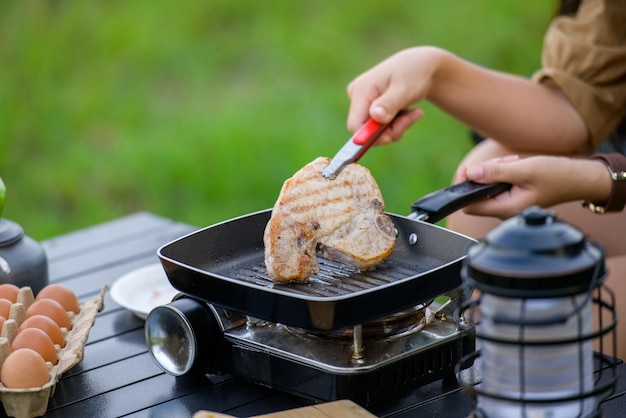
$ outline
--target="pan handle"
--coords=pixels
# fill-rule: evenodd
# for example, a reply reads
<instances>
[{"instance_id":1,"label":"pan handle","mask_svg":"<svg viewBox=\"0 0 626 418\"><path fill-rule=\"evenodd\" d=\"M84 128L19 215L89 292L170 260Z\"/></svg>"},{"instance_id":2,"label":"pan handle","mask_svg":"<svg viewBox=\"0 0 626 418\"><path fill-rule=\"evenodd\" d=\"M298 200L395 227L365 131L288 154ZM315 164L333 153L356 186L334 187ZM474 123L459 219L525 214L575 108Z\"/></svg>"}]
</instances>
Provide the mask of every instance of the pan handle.
<instances>
[{"instance_id":1,"label":"pan handle","mask_svg":"<svg viewBox=\"0 0 626 418\"><path fill-rule=\"evenodd\" d=\"M415 201L411 206L413 212L408 216L411 218L434 223L444 218L450 214L464 207L483 199L494 196L510 189L512 184L504 183L495 183L483 184L470 181L465 182L454 185L435 191Z\"/></svg>"}]
</instances>

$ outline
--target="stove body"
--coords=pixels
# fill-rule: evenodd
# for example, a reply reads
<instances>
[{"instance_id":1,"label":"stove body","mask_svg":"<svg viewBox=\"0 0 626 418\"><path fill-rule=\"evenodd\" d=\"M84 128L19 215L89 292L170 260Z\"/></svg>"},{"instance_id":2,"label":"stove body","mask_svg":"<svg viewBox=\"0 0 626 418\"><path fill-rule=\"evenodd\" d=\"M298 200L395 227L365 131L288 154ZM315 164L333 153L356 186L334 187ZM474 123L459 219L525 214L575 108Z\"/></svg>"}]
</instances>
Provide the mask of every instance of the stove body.
<instances>
[{"instance_id":1,"label":"stove body","mask_svg":"<svg viewBox=\"0 0 626 418\"><path fill-rule=\"evenodd\" d=\"M212 318L213 324L194 331L197 356L194 367L196 372L211 375L233 374L245 380L281 391L318 401L349 399L363 406L371 406L403 395L410 391L437 380L454 381L456 364L461 358L475 350L473 337L460 330L452 319L456 303L450 304L437 312L426 306L373 322L371 327L365 324L327 333L291 327L246 316L200 301L196 301Z\"/></svg>"}]
</instances>

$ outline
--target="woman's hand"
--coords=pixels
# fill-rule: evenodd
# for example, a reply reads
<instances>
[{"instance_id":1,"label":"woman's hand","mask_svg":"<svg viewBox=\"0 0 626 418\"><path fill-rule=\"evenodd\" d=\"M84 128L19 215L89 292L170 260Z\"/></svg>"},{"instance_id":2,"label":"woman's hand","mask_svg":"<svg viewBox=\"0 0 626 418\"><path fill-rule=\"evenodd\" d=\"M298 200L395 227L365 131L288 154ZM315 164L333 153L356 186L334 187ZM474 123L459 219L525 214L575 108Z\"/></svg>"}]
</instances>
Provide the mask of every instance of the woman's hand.
<instances>
[{"instance_id":1,"label":"woman's hand","mask_svg":"<svg viewBox=\"0 0 626 418\"><path fill-rule=\"evenodd\" d=\"M461 166L457 172L455 182L470 180L481 183L505 182L513 185L511 189L494 197L466 207L463 212L474 215L494 216L504 219L514 216L520 211L530 206L536 205L546 208L562 203L576 200L607 201L611 190L611 181L604 163L596 160L551 156L535 156L524 158L512 155L493 159L485 162L469 166Z\"/></svg>"},{"instance_id":2,"label":"woman's hand","mask_svg":"<svg viewBox=\"0 0 626 418\"><path fill-rule=\"evenodd\" d=\"M399 140L407 129L423 115L423 111L418 108L407 110L410 106L419 102L427 97L442 57L446 52L440 49L432 47L417 47L398 52L359 76L348 85L347 92L351 102L347 122L348 129L353 132L359 129L370 117L380 123L389 123L400 111L405 110L378 139L377 145Z\"/></svg>"}]
</instances>

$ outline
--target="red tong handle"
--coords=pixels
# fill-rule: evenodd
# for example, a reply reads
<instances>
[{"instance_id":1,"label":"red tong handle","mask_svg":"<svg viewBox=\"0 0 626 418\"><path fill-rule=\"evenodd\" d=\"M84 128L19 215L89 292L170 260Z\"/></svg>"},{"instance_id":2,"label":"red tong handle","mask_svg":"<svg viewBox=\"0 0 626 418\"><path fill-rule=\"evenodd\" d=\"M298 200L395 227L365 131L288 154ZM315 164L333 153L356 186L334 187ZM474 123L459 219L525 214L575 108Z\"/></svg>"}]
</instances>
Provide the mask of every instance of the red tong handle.
<instances>
[{"instance_id":1,"label":"red tong handle","mask_svg":"<svg viewBox=\"0 0 626 418\"><path fill-rule=\"evenodd\" d=\"M354 159L355 162L359 160L364 154L376 141L389 124L381 124L370 118L353 136L351 140L356 145L360 146L361 149Z\"/></svg>"},{"instance_id":2,"label":"red tong handle","mask_svg":"<svg viewBox=\"0 0 626 418\"><path fill-rule=\"evenodd\" d=\"M322 175L326 178L331 180L335 178L342 168L348 164L358 161L363 155L376 141L391 122L385 124L381 124L370 118L344 145L337 153L326 167L322 171Z\"/></svg>"}]
</instances>

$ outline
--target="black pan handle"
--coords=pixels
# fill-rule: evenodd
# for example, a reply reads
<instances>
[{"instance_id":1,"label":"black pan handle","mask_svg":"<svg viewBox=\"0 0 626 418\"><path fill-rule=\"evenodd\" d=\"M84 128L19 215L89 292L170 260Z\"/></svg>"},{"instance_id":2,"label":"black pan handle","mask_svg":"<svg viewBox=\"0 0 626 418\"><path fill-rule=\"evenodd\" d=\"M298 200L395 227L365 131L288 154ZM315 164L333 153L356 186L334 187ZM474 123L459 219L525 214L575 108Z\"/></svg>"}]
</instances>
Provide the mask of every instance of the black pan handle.
<instances>
[{"instance_id":1,"label":"black pan handle","mask_svg":"<svg viewBox=\"0 0 626 418\"><path fill-rule=\"evenodd\" d=\"M412 212L408 217L434 223L444 218L450 214L464 207L483 199L494 196L510 189L512 184L504 183L496 183L482 184L471 181L467 181L435 191L417 200L411 206Z\"/></svg>"}]
</instances>

